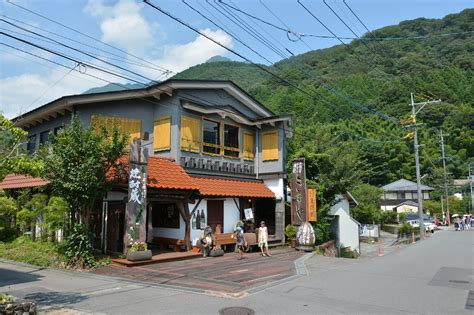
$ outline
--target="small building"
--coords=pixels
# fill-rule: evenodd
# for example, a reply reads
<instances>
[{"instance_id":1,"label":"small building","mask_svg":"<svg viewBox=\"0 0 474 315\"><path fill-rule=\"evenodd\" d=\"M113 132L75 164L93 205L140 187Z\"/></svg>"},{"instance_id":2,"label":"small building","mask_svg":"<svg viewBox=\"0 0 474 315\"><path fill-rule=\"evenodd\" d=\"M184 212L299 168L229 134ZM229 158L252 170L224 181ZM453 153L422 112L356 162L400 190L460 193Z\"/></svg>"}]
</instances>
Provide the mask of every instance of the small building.
<instances>
[{"instance_id":1,"label":"small building","mask_svg":"<svg viewBox=\"0 0 474 315\"><path fill-rule=\"evenodd\" d=\"M383 194L381 198L380 203L381 210L385 211L389 211L406 212L405 209L406 209L405 205L409 206L413 206L413 203L418 203L417 183L404 179L400 179L396 181L381 187ZM427 200L430 199L430 192L434 190L433 188L422 184L421 187L422 192L423 200ZM403 204L409 201L412 203L407 204ZM416 209L418 206L416 205Z\"/></svg>"},{"instance_id":2,"label":"small building","mask_svg":"<svg viewBox=\"0 0 474 315\"><path fill-rule=\"evenodd\" d=\"M352 250L356 250L360 255L360 223L351 217L350 212L350 208L356 206L358 203L352 195L347 191L344 195L336 195L336 204L332 206L328 213L330 215L334 216L334 220L332 222L332 230L336 237L336 247L338 250L349 247Z\"/></svg>"},{"instance_id":3,"label":"small building","mask_svg":"<svg viewBox=\"0 0 474 315\"><path fill-rule=\"evenodd\" d=\"M176 80L172 79L141 89L64 96L13 119L14 123L28 132L27 149L31 152L50 141L50 135L55 134L70 121L72 114L78 115L84 126L116 127L132 139L148 134L151 140L144 143L150 153L147 196L148 208L147 240L152 241L153 237L184 239L185 235L195 240L207 224L214 228L219 225L224 233L232 232L235 221L244 219L244 209L252 209L255 222L263 220L267 223L270 241L278 243L284 241L285 212L286 162L285 141L291 134L292 116L278 116L230 81L196 80ZM124 233L124 214L128 187L117 185L103 201L98 203L94 212L98 215L95 222L102 222L102 228L99 223L95 234L107 239L109 251L119 251ZM191 220L190 230L185 227L183 216Z\"/></svg>"}]
</instances>

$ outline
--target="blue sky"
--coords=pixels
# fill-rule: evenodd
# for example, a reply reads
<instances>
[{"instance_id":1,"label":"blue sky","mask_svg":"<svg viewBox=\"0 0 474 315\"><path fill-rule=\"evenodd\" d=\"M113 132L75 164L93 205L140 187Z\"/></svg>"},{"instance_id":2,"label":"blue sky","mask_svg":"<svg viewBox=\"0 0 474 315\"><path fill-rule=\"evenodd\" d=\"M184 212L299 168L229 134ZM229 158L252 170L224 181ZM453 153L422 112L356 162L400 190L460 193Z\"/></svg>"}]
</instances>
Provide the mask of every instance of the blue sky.
<instances>
[{"instance_id":1,"label":"blue sky","mask_svg":"<svg viewBox=\"0 0 474 315\"><path fill-rule=\"evenodd\" d=\"M169 69L175 73L205 61L215 55L223 55L236 60L240 59L148 6L137 0L9 0L22 6L91 36L140 58L138 59L50 22L11 4L6 0L1 0L0 9L6 20L77 48L96 53L102 62L47 41L4 22L1 27L2 31L65 54L86 63L108 68L121 75L142 82L147 82L147 78L158 80L169 77L158 68ZM1 42L34 54L45 59L28 55L12 48L0 45L0 110L10 118L26 112L63 95L78 94L91 87L106 85L106 81L126 83L126 79L83 66L13 39L2 36ZM345 0L371 30L418 17L440 18L448 14L459 12L471 6L473 1L457 0L387 0L383 1L367 0ZM295 33L331 35L294 0L289 1L263 0L223 0L227 3L285 29L289 27ZM178 0L168 1L153 0L152 2L224 44L235 49L253 61L270 64L216 27ZM225 27L272 63L283 58L238 27L215 8L227 14L224 9L236 12L211 0L186 0L190 5ZM244 21L263 34L266 38L281 49L287 48L296 55L312 49L328 47L340 43L335 39L306 38L305 42L288 40L287 33L241 16ZM301 1L338 36L350 37L354 36L335 16L322 1ZM364 30L341 0L326 0L328 4L341 16L358 35L362 35ZM27 23L76 41L72 42L21 23ZM112 67L105 62L114 63L141 75L132 74ZM102 79L91 78L90 74ZM63 67L50 62L61 63ZM96 47L107 52L99 52Z\"/></svg>"}]
</instances>

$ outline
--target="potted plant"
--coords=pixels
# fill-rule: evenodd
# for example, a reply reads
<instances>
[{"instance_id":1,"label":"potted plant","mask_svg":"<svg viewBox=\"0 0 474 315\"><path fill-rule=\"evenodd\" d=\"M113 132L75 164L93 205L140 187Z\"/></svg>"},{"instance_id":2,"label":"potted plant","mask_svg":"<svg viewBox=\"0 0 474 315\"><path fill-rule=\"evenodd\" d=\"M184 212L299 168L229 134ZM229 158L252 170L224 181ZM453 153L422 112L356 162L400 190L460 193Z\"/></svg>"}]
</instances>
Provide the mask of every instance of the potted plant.
<instances>
[{"instance_id":1,"label":"potted plant","mask_svg":"<svg viewBox=\"0 0 474 315\"><path fill-rule=\"evenodd\" d=\"M127 254L127 260L132 261L151 260L152 258L152 251L147 249L147 244L144 242L136 241L134 242L133 242L130 249Z\"/></svg>"},{"instance_id":2,"label":"potted plant","mask_svg":"<svg viewBox=\"0 0 474 315\"><path fill-rule=\"evenodd\" d=\"M285 231L285 235L288 241L289 239L291 247L292 248L296 248L296 237L297 231L296 227L290 224L286 226Z\"/></svg>"}]
</instances>

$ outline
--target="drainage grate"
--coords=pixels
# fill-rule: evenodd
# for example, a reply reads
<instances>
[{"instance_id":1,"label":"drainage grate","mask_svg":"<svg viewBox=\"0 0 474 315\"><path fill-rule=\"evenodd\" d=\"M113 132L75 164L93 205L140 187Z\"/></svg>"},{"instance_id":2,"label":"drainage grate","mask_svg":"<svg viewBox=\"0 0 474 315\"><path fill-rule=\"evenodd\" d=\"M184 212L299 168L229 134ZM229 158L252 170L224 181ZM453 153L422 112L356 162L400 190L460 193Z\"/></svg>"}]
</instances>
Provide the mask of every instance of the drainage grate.
<instances>
[{"instance_id":1,"label":"drainage grate","mask_svg":"<svg viewBox=\"0 0 474 315\"><path fill-rule=\"evenodd\" d=\"M472 290L470 290L468 294L466 304L465 309L470 310L474 310L474 291Z\"/></svg>"},{"instance_id":2,"label":"drainage grate","mask_svg":"<svg viewBox=\"0 0 474 315\"><path fill-rule=\"evenodd\" d=\"M222 315L254 315L255 313L255 311L249 308L243 307L227 307L229 308L224 308L220 310L219 309L219 314Z\"/></svg>"}]
</instances>

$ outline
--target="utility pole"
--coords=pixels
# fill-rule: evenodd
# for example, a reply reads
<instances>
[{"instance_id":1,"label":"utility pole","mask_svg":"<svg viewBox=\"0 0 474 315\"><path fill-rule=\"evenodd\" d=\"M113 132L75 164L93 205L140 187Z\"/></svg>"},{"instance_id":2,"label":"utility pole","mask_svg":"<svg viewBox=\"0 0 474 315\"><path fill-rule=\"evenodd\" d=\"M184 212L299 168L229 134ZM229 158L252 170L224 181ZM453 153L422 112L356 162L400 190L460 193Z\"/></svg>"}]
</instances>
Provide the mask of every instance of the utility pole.
<instances>
[{"instance_id":1,"label":"utility pole","mask_svg":"<svg viewBox=\"0 0 474 315\"><path fill-rule=\"evenodd\" d=\"M448 225L450 222L449 204L449 200L448 181L446 169L446 160L444 146L444 137L443 130L441 130L440 133L440 140L442 153L442 157L444 174L444 184L446 199L446 211Z\"/></svg>"},{"instance_id":2,"label":"utility pole","mask_svg":"<svg viewBox=\"0 0 474 315\"><path fill-rule=\"evenodd\" d=\"M410 105L412 108L411 120L412 124L408 127L413 127L414 131L413 134L414 140L415 160L417 184L418 210L419 219L420 239L421 240L423 239L425 230L424 231L423 208L423 197L421 187L420 167L419 162L419 147L417 133L417 127L418 125L416 119L417 114L427 105L435 103L440 103L442 100L430 100L425 102L417 103L414 102L414 95L415 94L411 93L411 103ZM419 107L417 110L417 105Z\"/></svg>"},{"instance_id":3,"label":"utility pole","mask_svg":"<svg viewBox=\"0 0 474 315\"><path fill-rule=\"evenodd\" d=\"M474 175L472 175L471 170L471 163L469 163L468 168L469 173L469 177L468 178L470 187L471 201L471 205L470 209L471 215L474 209L474 201L473 186Z\"/></svg>"}]
</instances>

